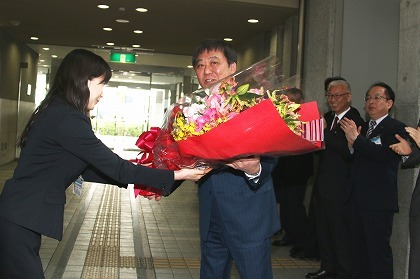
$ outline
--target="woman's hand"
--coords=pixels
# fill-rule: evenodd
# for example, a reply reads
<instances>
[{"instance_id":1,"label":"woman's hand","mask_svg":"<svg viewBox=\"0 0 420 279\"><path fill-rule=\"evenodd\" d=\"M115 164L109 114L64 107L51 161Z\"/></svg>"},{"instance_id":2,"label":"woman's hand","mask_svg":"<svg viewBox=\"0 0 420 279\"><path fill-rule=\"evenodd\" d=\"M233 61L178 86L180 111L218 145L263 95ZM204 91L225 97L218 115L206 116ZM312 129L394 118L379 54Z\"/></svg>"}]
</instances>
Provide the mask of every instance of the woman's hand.
<instances>
[{"instance_id":1,"label":"woman's hand","mask_svg":"<svg viewBox=\"0 0 420 279\"><path fill-rule=\"evenodd\" d=\"M154 195L144 196L144 198L146 198L150 200L156 199L154 200L159 201L160 201L162 197L161 195L156 194Z\"/></svg>"},{"instance_id":2,"label":"woman's hand","mask_svg":"<svg viewBox=\"0 0 420 279\"><path fill-rule=\"evenodd\" d=\"M190 169L184 168L186 169L182 169L174 171L174 179L177 180L188 180L197 181L205 175L212 170L212 168Z\"/></svg>"}]
</instances>

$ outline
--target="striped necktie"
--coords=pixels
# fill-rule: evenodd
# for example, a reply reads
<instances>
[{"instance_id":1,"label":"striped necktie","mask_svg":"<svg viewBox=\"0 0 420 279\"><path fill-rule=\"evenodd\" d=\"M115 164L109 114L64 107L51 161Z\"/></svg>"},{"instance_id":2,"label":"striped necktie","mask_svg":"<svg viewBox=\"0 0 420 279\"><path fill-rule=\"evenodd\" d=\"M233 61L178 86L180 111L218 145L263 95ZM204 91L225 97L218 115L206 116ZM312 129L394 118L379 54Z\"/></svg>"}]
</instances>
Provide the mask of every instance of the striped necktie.
<instances>
[{"instance_id":1,"label":"striped necktie","mask_svg":"<svg viewBox=\"0 0 420 279\"><path fill-rule=\"evenodd\" d=\"M373 131L376 124L376 121L371 120L369 124L369 126L368 130L366 134L366 137L369 137L372 132Z\"/></svg>"}]
</instances>

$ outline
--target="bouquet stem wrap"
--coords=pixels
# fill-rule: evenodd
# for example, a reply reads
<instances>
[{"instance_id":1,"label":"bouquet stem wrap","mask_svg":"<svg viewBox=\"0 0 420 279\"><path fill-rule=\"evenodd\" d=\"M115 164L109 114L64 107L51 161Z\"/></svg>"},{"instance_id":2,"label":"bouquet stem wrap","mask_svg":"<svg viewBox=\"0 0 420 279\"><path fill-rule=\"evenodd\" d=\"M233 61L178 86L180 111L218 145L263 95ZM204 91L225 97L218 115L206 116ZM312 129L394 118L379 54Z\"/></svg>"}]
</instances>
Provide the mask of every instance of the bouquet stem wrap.
<instances>
[{"instance_id":1,"label":"bouquet stem wrap","mask_svg":"<svg viewBox=\"0 0 420 279\"><path fill-rule=\"evenodd\" d=\"M136 146L138 146L142 151L139 153L140 159L138 155L136 159L131 161L135 163L153 168L154 167L153 156L153 152L152 154L153 147L161 129L158 127L152 127L150 130L141 134L136 142ZM139 195L143 196L162 195L162 193L159 189L143 185L135 184L134 187L134 196L136 197Z\"/></svg>"}]
</instances>

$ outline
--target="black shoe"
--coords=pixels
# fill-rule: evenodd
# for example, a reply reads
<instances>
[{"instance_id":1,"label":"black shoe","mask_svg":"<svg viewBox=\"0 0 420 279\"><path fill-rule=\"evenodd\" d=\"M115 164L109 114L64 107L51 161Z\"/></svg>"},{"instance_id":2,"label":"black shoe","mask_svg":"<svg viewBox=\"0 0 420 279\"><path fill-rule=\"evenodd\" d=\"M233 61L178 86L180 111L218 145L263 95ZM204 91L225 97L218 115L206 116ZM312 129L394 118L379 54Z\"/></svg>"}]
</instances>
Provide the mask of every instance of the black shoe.
<instances>
[{"instance_id":1,"label":"black shoe","mask_svg":"<svg viewBox=\"0 0 420 279\"><path fill-rule=\"evenodd\" d=\"M291 241L283 239L279 240L277 240L272 242L272 245L275 246L286 246L291 245Z\"/></svg>"},{"instance_id":2,"label":"black shoe","mask_svg":"<svg viewBox=\"0 0 420 279\"><path fill-rule=\"evenodd\" d=\"M307 273L305 277L309 279L318 279L329 278L333 278L337 275L334 273L323 270L318 270L317 272Z\"/></svg>"},{"instance_id":3,"label":"black shoe","mask_svg":"<svg viewBox=\"0 0 420 279\"><path fill-rule=\"evenodd\" d=\"M294 257L291 255L296 255L303 252L304 249L300 247L296 246L294 247L289 251L290 255L290 257Z\"/></svg>"},{"instance_id":4,"label":"black shoe","mask_svg":"<svg viewBox=\"0 0 420 279\"><path fill-rule=\"evenodd\" d=\"M272 245L277 246L287 246L292 244L291 238L286 235L281 238L283 239L277 240L272 242Z\"/></svg>"},{"instance_id":5,"label":"black shoe","mask_svg":"<svg viewBox=\"0 0 420 279\"><path fill-rule=\"evenodd\" d=\"M296 252L290 253L290 257L296 259L308 260L313 261L320 261L320 257L319 254L313 253L303 249L304 250L302 250Z\"/></svg>"}]
</instances>

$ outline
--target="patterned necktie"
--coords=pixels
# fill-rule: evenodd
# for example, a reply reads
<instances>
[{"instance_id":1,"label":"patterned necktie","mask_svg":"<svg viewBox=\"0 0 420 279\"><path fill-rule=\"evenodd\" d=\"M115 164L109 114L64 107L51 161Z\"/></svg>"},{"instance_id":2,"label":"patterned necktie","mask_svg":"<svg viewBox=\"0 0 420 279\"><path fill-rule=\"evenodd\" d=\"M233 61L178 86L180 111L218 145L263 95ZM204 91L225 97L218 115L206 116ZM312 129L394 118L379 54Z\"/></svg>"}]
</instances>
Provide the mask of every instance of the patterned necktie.
<instances>
[{"instance_id":1,"label":"patterned necktie","mask_svg":"<svg viewBox=\"0 0 420 279\"><path fill-rule=\"evenodd\" d=\"M335 128L337 125L339 119L336 115L335 117L331 128L331 130L335 129Z\"/></svg>"},{"instance_id":2,"label":"patterned necktie","mask_svg":"<svg viewBox=\"0 0 420 279\"><path fill-rule=\"evenodd\" d=\"M371 120L369 124L369 126L368 130L366 134L366 137L370 137L369 136L372 132L373 131L376 124L376 122L372 120Z\"/></svg>"}]
</instances>

